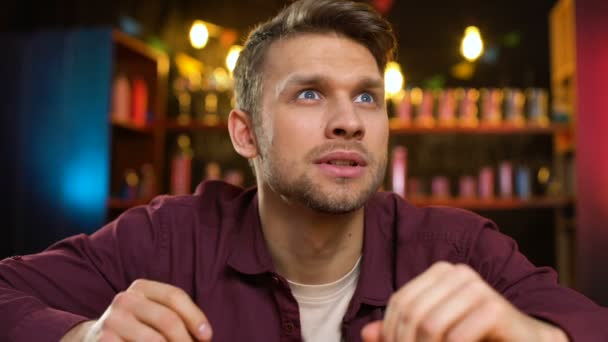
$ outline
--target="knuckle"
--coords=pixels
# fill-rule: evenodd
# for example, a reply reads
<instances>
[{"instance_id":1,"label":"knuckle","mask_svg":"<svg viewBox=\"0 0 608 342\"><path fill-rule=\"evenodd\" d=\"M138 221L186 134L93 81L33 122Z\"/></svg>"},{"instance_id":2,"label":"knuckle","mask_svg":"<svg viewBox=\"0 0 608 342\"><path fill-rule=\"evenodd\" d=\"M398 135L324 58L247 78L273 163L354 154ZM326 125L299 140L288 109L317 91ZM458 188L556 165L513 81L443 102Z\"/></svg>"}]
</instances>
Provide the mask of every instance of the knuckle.
<instances>
[{"instance_id":1,"label":"knuckle","mask_svg":"<svg viewBox=\"0 0 608 342\"><path fill-rule=\"evenodd\" d=\"M477 273L469 266L465 264L458 264L454 266L455 273L456 272L457 272L463 276L473 278L477 277Z\"/></svg>"},{"instance_id":2,"label":"knuckle","mask_svg":"<svg viewBox=\"0 0 608 342\"><path fill-rule=\"evenodd\" d=\"M112 302L112 306L119 307L127 307L131 304L132 304L134 300L132 295L130 293L126 292L119 292L114 298Z\"/></svg>"},{"instance_id":3,"label":"knuckle","mask_svg":"<svg viewBox=\"0 0 608 342\"><path fill-rule=\"evenodd\" d=\"M398 304L397 305L398 301L399 298L398 293L390 297L387 307L388 308L395 308Z\"/></svg>"},{"instance_id":4,"label":"knuckle","mask_svg":"<svg viewBox=\"0 0 608 342\"><path fill-rule=\"evenodd\" d=\"M437 261L432 267L440 270L449 270L454 268L454 265L446 261Z\"/></svg>"},{"instance_id":5,"label":"knuckle","mask_svg":"<svg viewBox=\"0 0 608 342\"><path fill-rule=\"evenodd\" d=\"M133 290L140 289L146 286L146 285L148 281L145 279L139 278L132 282L129 288L129 289Z\"/></svg>"},{"instance_id":6,"label":"knuckle","mask_svg":"<svg viewBox=\"0 0 608 342\"><path fill-rule=\"evenodd\" d=\"M419 323L419 324L417 328L418 335L427 339L436 340L436 338L439 334L439 327L431 320L424 320Z\"/></svg>"},{"instance_id":7,"label":"knuckle","mask_svg":"<svg viewBox=\"0 0 608 342\"><path fill-rule=\"evenodd\" d=\"M112 310L105 318L101 320L100 325L100 329L102 332L107 331L112 331L115 326L123 319L123 314L118 310Z\"/></svg>"},{"instance_id":8,"label":"knuckle","mask_svg":"<svg viewBox=\"0 0 608 342\"><path fill-rule=\"evenodd\" d=\"M416 321L416 313L412 310L405 310L400 312L399 317L400 321L404 324L409 324Z\"/></svg>"},{"instance_id":9,"label":"knuckle","mask_svg":"<svg viewBox=\"0 0 608 342\"><path fill-rule=\"evenodd\" d=\"M167 292L166 297L167 302L171 305L176 306L181 304L187 296L184 291L178 288L175 288Z\"/></svg>"}]
</instances>

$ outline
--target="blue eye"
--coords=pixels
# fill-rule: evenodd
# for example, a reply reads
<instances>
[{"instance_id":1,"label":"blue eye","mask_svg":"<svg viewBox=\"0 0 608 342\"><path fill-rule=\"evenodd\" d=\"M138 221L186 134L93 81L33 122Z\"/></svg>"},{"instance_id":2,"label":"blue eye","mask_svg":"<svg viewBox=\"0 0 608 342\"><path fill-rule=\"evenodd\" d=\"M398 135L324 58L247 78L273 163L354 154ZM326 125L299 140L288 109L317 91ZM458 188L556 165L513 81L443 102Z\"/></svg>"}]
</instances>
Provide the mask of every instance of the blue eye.
<instances>
[{"instance_id":1,"label":"blue eye","mask_svg":"<svg viewBox=\"0 0 608 342\"><path fill-rule=\"evenodd\" d=\"M362 93L355 98L355 102L373 103L375 102L374 98L371 94L367 93Z\"/></svg>"},{"instance_id":2,"label":"blue eye","mask_svg":"<svg viewBox=\"0 0 608 342\"><path fill-rule=\"evenodd\" d=\"M318 93L316 91L312 90L304 90L298 95L298 99L313 100L321 99Z\"/></svg>"}]
</instances>

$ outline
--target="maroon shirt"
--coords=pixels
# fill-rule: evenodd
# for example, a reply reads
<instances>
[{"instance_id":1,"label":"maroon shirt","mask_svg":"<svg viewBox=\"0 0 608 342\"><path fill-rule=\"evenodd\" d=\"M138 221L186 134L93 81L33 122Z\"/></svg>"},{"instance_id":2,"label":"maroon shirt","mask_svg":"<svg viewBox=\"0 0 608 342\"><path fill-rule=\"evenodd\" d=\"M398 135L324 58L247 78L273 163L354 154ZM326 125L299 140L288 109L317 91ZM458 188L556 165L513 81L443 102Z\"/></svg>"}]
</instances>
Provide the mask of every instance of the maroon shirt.
<instances>
[{"instance_id":1,"label":"maroon shirt","mask_svg":"<svg viewBox=\"0 0 608 342\"><path fill-rule=\"evenodd\" d=\"M41 254L10 258L0 262L0 340L23 341L56 341L78 322L99 318L117 293L126 289L135 279L146 278L174 285L184 289L207 315L213 328L215 341L296 341L301 339L298 306L285 279L276 273L260 226L256 190L243 190L218 182L203 183L192 196L159 197L148 206L134 208L92 235L78 235L59 242ZM342 333L346 341L359 341L361 328L368 322L382 318L389 298L396 290L440 260L469 264L492 286L523 312L560 326L576 341L608 340L608 310L600 307L576 292L558 285L555 273L548 268L536 268L519 252L513 240L499 233L492 222L463 210L443 208L415 208L392 193L377 193L365 206L365 230L360 279L343 321Z\"/></svg>"}]
</instances>

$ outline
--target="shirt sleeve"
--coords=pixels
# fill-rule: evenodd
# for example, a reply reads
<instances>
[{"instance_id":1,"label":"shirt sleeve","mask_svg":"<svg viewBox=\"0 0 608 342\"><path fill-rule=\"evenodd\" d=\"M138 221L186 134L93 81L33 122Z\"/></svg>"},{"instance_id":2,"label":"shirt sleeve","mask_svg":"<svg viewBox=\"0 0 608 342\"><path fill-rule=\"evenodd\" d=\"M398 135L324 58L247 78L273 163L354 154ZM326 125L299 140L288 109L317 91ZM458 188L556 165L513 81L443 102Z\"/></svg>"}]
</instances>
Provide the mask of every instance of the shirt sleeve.
<instances>
[{"instance_id":1,"label":"shirt sleeve","mask_svg":"<svg viewBox=\"0 0 608 342\"><path fill-rule=\"evenodd\" d=\"M27 256L16 256L0 261L0 341L58 341L71 328L81 322L99 317L109 305L116 294L128 287L133 280L140 278L155 278L155 271L151 261L162 244L155 213L151 207L139 207L130 210L92 235L77 235L58 242L41 253Z\"/></svg>"},{"instance_id":2,"label":"shirt sleeve","mask_svg":"<svg viewBox=\"0 0 608 342\"><path fill-rule=\"evenodd\" d=\"M514 240L500 233L492 223L486 223L477 236L473 239L469 257L469 262L481 275L484 279L520 310L529 315L556 325L566 332L572 341L605 341L608 337L608 309L599 306L578 292L558 284L556 272L549 267L536 267L530 263L526 257L518 251L518 247Z\"/></svg>"}]
</instances>

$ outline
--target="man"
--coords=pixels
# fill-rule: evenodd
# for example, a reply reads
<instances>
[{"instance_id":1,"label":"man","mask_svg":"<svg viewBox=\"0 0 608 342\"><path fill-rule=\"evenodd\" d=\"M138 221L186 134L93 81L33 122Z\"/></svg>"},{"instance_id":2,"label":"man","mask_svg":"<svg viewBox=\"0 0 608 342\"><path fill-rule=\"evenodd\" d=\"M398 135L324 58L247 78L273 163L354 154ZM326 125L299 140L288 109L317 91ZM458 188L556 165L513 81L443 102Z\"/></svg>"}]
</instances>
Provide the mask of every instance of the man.
<instances>
[{"instance_id":1,"label":"man","mask_svg":"<svg viewBox=\"0 0 608 342\"><path fill-rule=\"evenodd\" d=\"M465 341L488 340L528 341L605 340L608 312L578 294L557 284L552 270L532 266L517 250L513 241L498 233L491 222L462 210L433 208L417 209L393 194L376 192L384 176L387 156L388 121L384 100L382 71L395 46L389 24L364 4L327 0L303 0L293 4L251 33L235 70L237 108L230 113L229 133L236 151L251 161L257 176L257 189L244 190L218 182L203 183L193 196L160 197L147 206L133 209L91 236L80 235L62 241L41 254L7 259L0 264L0 340L128 341L206 340L229 341L357 341Z\"/></svg>"}]
</instances>

